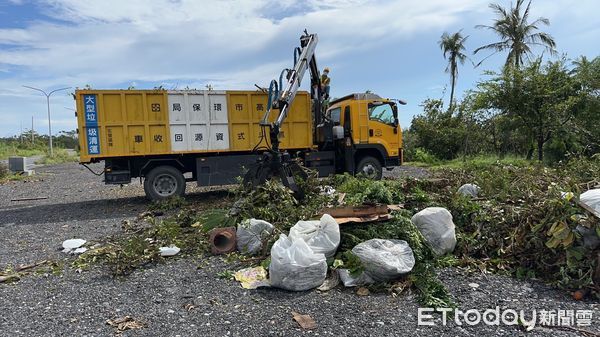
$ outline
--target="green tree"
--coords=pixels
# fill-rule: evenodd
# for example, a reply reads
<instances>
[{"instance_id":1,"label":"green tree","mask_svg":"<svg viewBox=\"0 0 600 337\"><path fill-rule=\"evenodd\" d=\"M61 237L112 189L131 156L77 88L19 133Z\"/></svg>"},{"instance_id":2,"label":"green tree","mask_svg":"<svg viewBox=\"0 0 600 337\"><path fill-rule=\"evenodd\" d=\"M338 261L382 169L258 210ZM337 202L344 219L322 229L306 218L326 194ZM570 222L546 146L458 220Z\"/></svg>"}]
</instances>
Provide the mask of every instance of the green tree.
<instances>
[{"instance_id":1,"label":"green tree","mask_svg":"<svg viewBox=\"0 0 600 337\"><path fill-rule=\"evenodd\" d=\"M541 17L529 23L531 0L524 6L525 0L517 0L516 5L508 9L504 8L498 4L490 4L490 8L494 11L497 17L492 26L484 25L477 25L476 28L483 28L491 30L500 37L501 41L488 44L475 49L474 55L483 50L491 50L495 51L489 56L508 50L508 55L506 59L506 65L513 65L517 69L522 66L526 58L529 59L533 54L531 48L537 46L542 47L552 54L554 54L556 45L554 40L551 35L539 31L539 25L550 25L549 19Z\"/></svg>"},{"instance_id":2,"label":"green tree","mask_svg":"<svg viewBox=\"0 0 600 337\"><path fill-rule=\"evenodd\" d=\"M440 159L453 159L457 156L462 147L463 134L464 130L461 126L465 125L449 110L444 110L443 101L436 99L427 99L422 103L423 113L414 117L413 118L409 132L410 136L415 138L413 144L415 150L420 148Z\"/></svg>"},{"instance_id":3,"label":"green tree","mask_svg":"<svg viewBox=\"0 0 600 337\"><path fill-rule=\"evenodd\" d=\"M451 88L449 110L452 110L454 102L454 96L456 81L458 74L458 63L463 64L468 57L464 52L465 50L465 43L468 37L461 34L461 31L460 31L450 35L445 31L441 37L441 39L438 43L443 53L444 58L449 61L445 71L450 74L451 80Z\"/></svg>"},{"instance_id":4,"label":"green tree","mask_svg":"<svg viewBox=\"0 0 600 337\"><path fill-rule=\"evenodd\" d=\"M581 98L578 92L574 79L566 68L564 59L543 65L540 58L521 69L511 66L507 67L495 78L479 85L480 90L487 93L490 100L490 105L499 110L503 114L517 119L528 131L530 136L535 142L538 160L542 161L544 154L544 145L559 131L565 130L566 125L572 121L577 115L577 107L580 103Z\"/></svg>"},{"instance_id":5,"label":"green tree","mask_svg":"<svg viewBox=\"0 0 600 337\"><path fill-rule=\"evenodd\" d=\"M587 148L588 152L592 153L600 151L600 57L597 57L590 61L586 56L581 56L572 63L574 67L571 72L576 86L579 91L579 99L577 109L577 114L570 125L572 131L578 134Z\"/></svg>"}]
</instances>

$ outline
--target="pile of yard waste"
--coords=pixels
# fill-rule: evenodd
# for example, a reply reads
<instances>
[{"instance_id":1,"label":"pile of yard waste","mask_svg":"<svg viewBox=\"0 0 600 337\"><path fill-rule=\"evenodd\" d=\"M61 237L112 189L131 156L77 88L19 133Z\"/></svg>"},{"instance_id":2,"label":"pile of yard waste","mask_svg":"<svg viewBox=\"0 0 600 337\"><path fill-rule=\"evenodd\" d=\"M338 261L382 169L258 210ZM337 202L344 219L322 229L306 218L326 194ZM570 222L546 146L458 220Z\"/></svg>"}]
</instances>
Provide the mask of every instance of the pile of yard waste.
<instances>
[{"instance_id":1,"label":"pile of yard waste","mask_svg":"<svg viewBox=\"0 0 600 337\"><path fill-rule=\"evenodd\" d=\"M448 292L436 278L435 267L454 266L476 271L509 273L515 276L537 279L576 293L576 298L598 295L600 280L600 183L600 158L584 159L578 157L553 168L533 164L511 165L499 163L482 165L466 164L459 168L433 170L431 178L374 181L346 175L319 181L315 179L304 182L308 198L298 201L281 185L273 182L252 191L244 190L228 215L237 225L239 242L250 243L237 246L242 253L265 258L259 267L268 269L259 273L254 269L243 270L236 275L247 280L247 275L261 274L259 285L269 285L291 290L303 290L318 287L335 272L345 286L367 286L371 289L385 289L395 292L412 287L416 289L422 303L435 306L452 304ZM368 205L373 204L398 205L387 220L336 223L336 219L327 216L328 211L338 207Z\"/></svg>"},{"instance_id":2,"label":"pile of yard waste","mask_svg":"<svg viewBox=\"0 0 600 337\"><path fill-rule=\"evenodd\" d=\"M213 253L227 253L229 261L236 261L235 272L224 276L233 276L249 289L267 285L297 292L314 288L326 290L336 286L358 287L360 291L385 291L396 294L410 289L414 290L420 303L427 306L446 307L454 305L449 292L436 276L436 268L451 266L479 272L498 272L540 280L577 293L577 297L598 296L600 280L600 181L600 158L585 159L577 158L552 168L532 164L510 165L500 163L480 165L467 163L457 168L434 169L428 179L411 178L375 181L343 174L323 180L312 176L299 182L305 197L298 201L291 191L275 180L253 189L242 186L220 197L218 203L187 204L179 199L155 205L152 210L135 221L122 223L127 236L95 244L76 259L75 266L82 269L97 261L107 262L116 274L125 274L142 265L160 260L169 255L204 255L211 248Z\"/></svg>"}]
</instances>

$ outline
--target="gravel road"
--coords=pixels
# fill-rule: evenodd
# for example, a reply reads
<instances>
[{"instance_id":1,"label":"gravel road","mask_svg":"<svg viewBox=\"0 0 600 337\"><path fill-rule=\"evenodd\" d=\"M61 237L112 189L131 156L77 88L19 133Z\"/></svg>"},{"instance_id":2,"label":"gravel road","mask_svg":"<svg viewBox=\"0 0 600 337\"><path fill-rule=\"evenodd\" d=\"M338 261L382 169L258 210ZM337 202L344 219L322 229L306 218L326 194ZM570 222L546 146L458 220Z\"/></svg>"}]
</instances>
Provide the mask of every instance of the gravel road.
<instances>
[{"instance_id":1,"label":"gravel road","mask_svg":"<svg viewBox=\"0 0 600 337\"><path fill-rule=\"evenodd\" d=\"M244 290L236 282L219 278L217 273L235 268L218 257L196 258L173 258L137 271L127 277L115 279L99 267L78 274L67 266L73 257L67 257L58 250L62 241L69 238L98 239L121 232L120 222L124 219L132 219L148 207L139 182L123 188L103 185L100 179L75 163L36 168L38 176L30 182L10 182L0 186L0 270L9 265L29 263L45 259L66 260L64 271L59 275L30 275L15 283L0 285L0 336L112 336L117 332L105 320L129 315L144 325L141 329L124 331L121 336L258 336L271 335L280 336L303 335L326 336L399 336L403 335L426 336L579 336L578 332L538 327L527 333L514 326L458 325L450 320L445 327L441 322L441 315L434 315L435 326L417 326L417 303L411 293L395 297L385 294L357 295L350 289L336 288L328 292L311 291L295 293L272 289ZM559 310L591 310L593 314L592 326L581 328L599 333L600 304L587 301L576 302L566 293L533 281L520 281L501 275L466 274L458 269L450 268L439 271L440 277L457 299L461 310L507 308L526 311L528 318L532 309ZM309 315L316 320L317 329L302 331L292 319L291 311ZM191 199L200 203L206 195L190 184ZM407 168L396 174L424 173L419 169ZM10 201L28 197L49 197L38 201Z\"/></svg>"}]
</instances>

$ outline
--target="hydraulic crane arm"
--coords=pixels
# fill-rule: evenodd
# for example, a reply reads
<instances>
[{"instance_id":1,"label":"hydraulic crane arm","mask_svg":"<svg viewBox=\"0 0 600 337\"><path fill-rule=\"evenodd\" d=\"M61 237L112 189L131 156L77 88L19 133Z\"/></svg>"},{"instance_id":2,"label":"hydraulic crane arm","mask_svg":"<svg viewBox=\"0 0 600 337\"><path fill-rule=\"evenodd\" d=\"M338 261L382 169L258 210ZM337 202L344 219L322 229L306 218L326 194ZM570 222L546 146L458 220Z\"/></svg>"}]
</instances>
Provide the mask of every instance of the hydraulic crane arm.
<instances>
[{"instance_id":1,"label":"hydraulic crane arm","mask_svg":"<svg viewBox=\"0 0 600 337\"><path fill-rule=\"evenodd\" d=\"M298 198L302 198L303 194L296 184L294 176L308 177L297 163L291 159L289 154L279 150L279 139L281 127L288 115L305 74L309 69L311 80L311 96L313 104L313 116L315 124L321 122L323 95L321 88L320 77L315 56L315 51L318 40L317 34L309 34L306 30L300 39L300 46L294 50L294 69L285 69L280 73L279 82L273 79L269 86L267 109L260 123L263 128L269 127L269 132L271 147L270 151L265 152L257 164L250 168L244 179L245 183L255 186L263 183L273 176L279 176L284 184L292 190ZM279 109L279 115L273 123L269 122L272 109Z\"/></svg>"},{"instance_id":2,"label":"hydraulic crane arm","mask_svg":"<svg viewBox=\"0 0 600 337\"><path fill-rule=\"evenodd\" d=\"M273 80L269 88L269 100L267 109L260 124L266 126L270 126L271 143L274 151L279 151L279 134L280 128L287 117L305 74L308 69L310 71L311 83L311 97L313 100L315 115L315 122L319 122L321 118L322 93L319 73L315 56L315 50L318 42L318 38L316 34L308 34L305 30L305 34L300 37L300 46L294 50L294 65L293 69L284 69L280 76L279 82ZM273 123L269 123L269 119L272 109L279 109L279 116ZM282 82L285 74L285 83Z\"/></svg>"}]
</instances>

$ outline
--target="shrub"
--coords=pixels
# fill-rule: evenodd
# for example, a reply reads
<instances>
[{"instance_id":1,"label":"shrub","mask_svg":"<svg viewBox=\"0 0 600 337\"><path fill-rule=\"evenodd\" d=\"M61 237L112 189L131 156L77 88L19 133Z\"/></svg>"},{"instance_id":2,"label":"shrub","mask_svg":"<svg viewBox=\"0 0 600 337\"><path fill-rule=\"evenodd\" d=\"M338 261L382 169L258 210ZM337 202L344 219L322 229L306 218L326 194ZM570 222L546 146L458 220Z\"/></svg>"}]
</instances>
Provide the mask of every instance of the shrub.
<instances>
[{"instance_id":1,"label":"shrub","mask_svg":"<svg viewBox=\"0 0 600 337\"><path fill-rule=\"evenodd\" d=\"M8 177L9 173L9 171L7 165L0 163L0 179L4 179L4 178Z\"/></svg>"}]
</instances>

